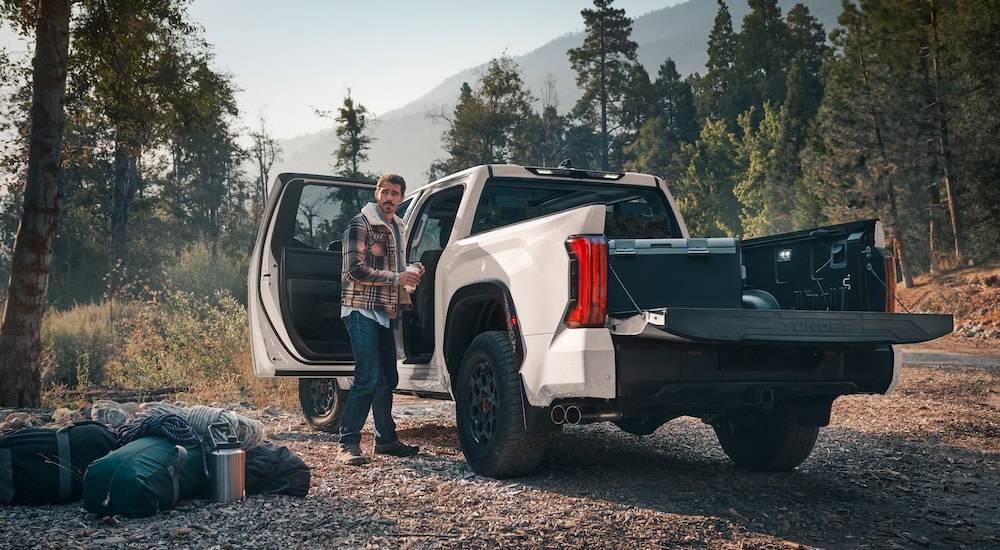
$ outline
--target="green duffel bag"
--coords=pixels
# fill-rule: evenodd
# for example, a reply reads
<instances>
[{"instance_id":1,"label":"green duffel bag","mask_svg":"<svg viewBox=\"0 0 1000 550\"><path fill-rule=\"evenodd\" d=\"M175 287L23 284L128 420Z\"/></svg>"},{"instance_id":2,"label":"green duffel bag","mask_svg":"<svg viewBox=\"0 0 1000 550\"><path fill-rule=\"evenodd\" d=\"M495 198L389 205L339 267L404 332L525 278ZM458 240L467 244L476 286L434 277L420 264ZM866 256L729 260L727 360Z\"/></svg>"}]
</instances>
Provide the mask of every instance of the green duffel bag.
<instances>
[{"instance_id":1,"label":"green duffel bag","mask_svg":"<svg viewBox=\"0 0 1000 550\"><path fill-rule=\"evenodd\" d=\"M57 428L28 428L0 437L0 504L28 505L53 504L81 500L84 474L89 464L120 447L115 433L102 423L91 421L80 421L68 426Z\"/></svg>"},{"instance_id":2,"label":"green duffel bag","mask_svg":"<svg viewBox=\"0 0 1000 550\"><path fill-rule=\"evenodd\" d=\"M129 443L91 464L87 469L83 484L83 506L89 512L101 515L122 515L132 517L147 517L172 508L182 499L206 497L209 485L202 457L203 450L197 446L186 447L162 437L154 436L145 436Z\"/></svg>"}]
</instances>

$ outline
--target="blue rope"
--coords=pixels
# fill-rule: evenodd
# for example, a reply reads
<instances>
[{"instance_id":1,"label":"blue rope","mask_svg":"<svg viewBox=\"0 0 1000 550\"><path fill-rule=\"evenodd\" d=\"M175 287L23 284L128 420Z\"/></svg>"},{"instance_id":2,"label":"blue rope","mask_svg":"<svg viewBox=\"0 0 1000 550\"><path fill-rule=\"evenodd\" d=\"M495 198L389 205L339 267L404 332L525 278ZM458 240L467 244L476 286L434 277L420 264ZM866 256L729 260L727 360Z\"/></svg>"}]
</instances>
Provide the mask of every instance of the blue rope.
<instances>
[{"instance_id":1,"label":"blue rope","mask_svg":"<svg viewBox=\"0 0 1000 550\"><path fill-rule=\"evenodd\" d=\"M195 446L201 448L203 466L207 476L208 468L207 456L208 451L203 437L199 436L188 422L178 415L170 413L145 417L139 422L121 426L118 430L117 436L119 444L123 446L144 436L153 436L162 437L186 447Z\"/></svg>"}]
</instances>

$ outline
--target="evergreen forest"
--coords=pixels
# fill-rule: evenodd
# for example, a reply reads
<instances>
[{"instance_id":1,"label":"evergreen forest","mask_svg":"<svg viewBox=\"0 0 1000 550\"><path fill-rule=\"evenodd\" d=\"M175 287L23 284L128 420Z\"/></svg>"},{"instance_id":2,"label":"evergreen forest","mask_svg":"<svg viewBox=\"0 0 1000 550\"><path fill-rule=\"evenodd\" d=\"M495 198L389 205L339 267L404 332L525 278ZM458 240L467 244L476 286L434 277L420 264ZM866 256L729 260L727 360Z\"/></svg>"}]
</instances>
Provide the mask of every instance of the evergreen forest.
<instances>
[{"instance_id":1,"label":"evergreen forest","mask_svg":"<svg viewBox=\"0 0 1000 550\"><path fill-rule=\"evenodd\" d=\"M582 45L567 51L582 97L566 111L559 110L551 81L536 93L524 81L514 58L491 59L477 81L462 84L453 110L427 114L444 123L444 156L427 168L429 180L484 162L554 166L568 158L574 167L656 174L664 179L682 211L692 236L748 238L865 218L881 218L904 286L918 274L996 259L1000 231L1000 69L1000 4L994 0L844 0L836 28L823 28L801 3L784 13L774 0L719 0L704 71L683 77L669 57L653 73L638 62L630 17L610 0L596 0L580 13L586 31ZM16 371L9 361L14 332L27 343L28 375L46 388L104 383L156 386L222 379L247 365L246 269L281 148L261 115L254 128L241 127L232 76L212 70L213 51L185 10L188 0L0 0L0 18L39 44L34 61L0 50L0 183L0 280L9 281L0 346L0 384ZM374 179L379 168L367 166L374 115L349 90L340 109L315 112L335 125L336 137L330 146L336 175ZM42 117L45 28L54 9L67 22L59 140L45 133ZM7 403L29 403L38 386L0 395ZM43 136L59 160L47 170L31 161L44 153ZM30 225L49 215L52 230L30 241ZM733 21L727 4L746 1L751 11L742 21ZM40 307L45 319L37 326L16 316ZM28 267L35 283L19 286L19 266ZM33 298L12 311L11 296ZM240 374L235 386L248 385L252 375Z\"/></svg>"}]
</instances>

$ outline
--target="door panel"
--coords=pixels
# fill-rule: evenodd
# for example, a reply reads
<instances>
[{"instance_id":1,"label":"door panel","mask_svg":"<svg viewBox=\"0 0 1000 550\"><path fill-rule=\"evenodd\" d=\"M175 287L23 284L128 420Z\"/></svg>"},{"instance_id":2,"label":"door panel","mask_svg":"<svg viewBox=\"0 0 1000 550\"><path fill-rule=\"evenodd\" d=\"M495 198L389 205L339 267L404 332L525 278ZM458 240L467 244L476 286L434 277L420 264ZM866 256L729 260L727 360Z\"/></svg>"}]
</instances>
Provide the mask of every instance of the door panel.
<instances>
[{"instance_id":1,"label":"door panel","mask_svg":"<svg viewBox=\"0 0 1000 550\"><path fill-rule=\"evenodd\" d=\"M258 376L344 376L353 374L353 359L346 330L340 318L342 254L340 241L349 222L374 196L374 184L333 177L282 173L276 180L255 249L250 271L250 319L255 371Z\"/></svg>"},{"instance_id":2,"label":"door panel","mask_svg":"<svg viewBox=\"0 0 1000 550\"><path fill-rule=\"evenodd\" d=\"M298 335L301 346L308 357L318 359L351 360L352 356L347 331L340 317L341 303L341 278L342 252L286 248L284 253L282 274L284 278L283 289L287 296L288 316L294 327L292 333Z\"/></svg>"}]
</instances>

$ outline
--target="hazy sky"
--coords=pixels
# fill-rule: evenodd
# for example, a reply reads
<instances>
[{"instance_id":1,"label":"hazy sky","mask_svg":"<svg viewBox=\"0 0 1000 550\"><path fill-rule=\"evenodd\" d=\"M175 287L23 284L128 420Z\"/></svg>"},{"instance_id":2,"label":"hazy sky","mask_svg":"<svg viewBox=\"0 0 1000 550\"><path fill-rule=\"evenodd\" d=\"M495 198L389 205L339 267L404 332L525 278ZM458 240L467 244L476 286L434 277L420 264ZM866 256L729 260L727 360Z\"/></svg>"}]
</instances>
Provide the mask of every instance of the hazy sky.
<instances>
[{"instance_id":1,"label":"hazy sky","mask_svg":"<svg viewBox=\"0 0 1000 550\"><path fill-rule=\"evenodd\" d=\"M329 112L339 107L348 87L354 99L379 114L401 107L425 94L448 77L505 53L511 56L523 55L562 35L585 30L580 10L593 7L592 0L194 0L189 7L189 15L203 26L205 39L214 46L216 70L230 73L241 90L237 97L246 125L257 127L261 109L273 137L283 139L328 128L333 122L315 116L312 106ZM633 18L685 0L616 0L613 5ZM0 45L11 46L9 33L0 32Z\"/></svg>"},{"instance_id":2,"label":"hazy sky","mask_svg":"<svg viewBox=\"0 0 1000 550\"><path fill-rule=\"evenodd\" d=\"M315 116L312 106L330 111L339 107L348 87L354 99L378 114L399 108L429 92L446 78L505 53L515 56L530 52L562 34L585 30L580 10L594 6L592 0L280 0L195 0L188 12L203 24L207 40L215 46L217 69L232 73L243 92L238 96L247 124L255 125L261 108L273 137L286 138L331 126L332 122ZM683 0L615 0L614 6L634 18Z\"/></svg>"}]
</instances>

